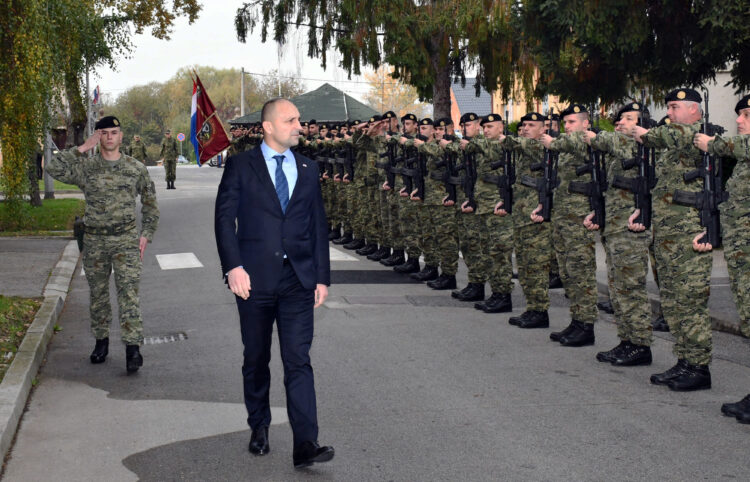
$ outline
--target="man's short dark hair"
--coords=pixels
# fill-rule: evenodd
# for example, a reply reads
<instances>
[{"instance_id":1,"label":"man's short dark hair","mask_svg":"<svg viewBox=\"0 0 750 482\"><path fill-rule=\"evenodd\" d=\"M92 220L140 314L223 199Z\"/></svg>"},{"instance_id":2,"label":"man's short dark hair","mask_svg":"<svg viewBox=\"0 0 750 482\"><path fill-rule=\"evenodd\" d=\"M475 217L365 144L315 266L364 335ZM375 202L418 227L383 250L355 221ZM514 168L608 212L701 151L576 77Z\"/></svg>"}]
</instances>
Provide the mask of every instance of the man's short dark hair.
<instances>
[{"instance_id":1,"label":"man's short dark hair","mask_svg":"<svg viewBox=\"0 0 750 482\"><path fill-rule=\"evenodd\" d=\"M275 104L281 101L287 101L289 100L282 97L277 97L269 100L265 102L261 110L261 123L266 121L273 110Z\"/></svg>"}]
</instances>

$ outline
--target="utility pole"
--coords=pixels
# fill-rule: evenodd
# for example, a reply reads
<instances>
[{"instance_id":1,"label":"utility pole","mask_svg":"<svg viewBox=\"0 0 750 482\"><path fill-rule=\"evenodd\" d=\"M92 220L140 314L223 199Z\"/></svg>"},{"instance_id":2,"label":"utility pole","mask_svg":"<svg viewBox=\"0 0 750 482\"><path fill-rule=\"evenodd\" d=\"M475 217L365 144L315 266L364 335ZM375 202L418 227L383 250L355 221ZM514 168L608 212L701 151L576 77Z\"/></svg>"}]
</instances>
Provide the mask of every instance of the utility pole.
<instances>
[{"instance_id":1,"label":"utility pole","mask_svg":"<svg viewBox=\"0 0 750 482\"><path fill-rule=\"evenodd\" d=\"M244 77L245 73L244 68L243 66L241 69L241 89L240 110L240 115L241 117L245 115L244 113L245 105L245 92Z\"/></svg>"}]
</instances>

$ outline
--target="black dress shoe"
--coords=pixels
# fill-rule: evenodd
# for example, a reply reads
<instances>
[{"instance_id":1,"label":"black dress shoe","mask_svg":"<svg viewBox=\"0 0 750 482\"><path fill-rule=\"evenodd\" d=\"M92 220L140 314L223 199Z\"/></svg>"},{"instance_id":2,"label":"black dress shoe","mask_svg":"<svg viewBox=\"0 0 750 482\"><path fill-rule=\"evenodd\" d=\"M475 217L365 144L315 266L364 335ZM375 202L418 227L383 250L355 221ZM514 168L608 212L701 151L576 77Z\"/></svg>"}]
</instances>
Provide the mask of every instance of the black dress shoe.
<instances>
[{"instance_id":1,"label":"black dress shoe","mask_svg":"<svg viewBox=\"0 0 750 482\"><path fill-rule=\"evenodd\" d=\"M599 310L609 314L614 314L614 309L610 299L605 301L597 302L597 307Z\"/></svg>"},{"instance_id":2,"label":"black dress shoe","mask_svg":"<svg viewBox=\"0 0 750 482\"><path fill-rule=\"evenodd\" d=\"M378 247L376 244L372 243L368 244L361 248L356 250L355 252L360 255L363 256L367 256L377 251Z\"/></svg>"},{"instance_id":3,"label":"black dress shoe","mask_svg":"<svg viewBox=\"0 0 750 482\"><path fill-rule=\"evenodd\" d=\"M427 286L435 290L456 289L456 280L455 275L447 275L443 273L436 279L427 283Z\"/></svg>"},{"instance_id":4,"label":"black dress shoe","mask_svg":"<svg viewBox=\"0 0 750 482\"><path fill-rule=\"evenodd\" d=\"M384 258L390 256L391 252L391 247L381 246L378 250L371 254L367 256L367 259L373 261L379 261Z\"/></svg>"},{"instance_id":5,"label":"black dress shoe","mask_svg":"<svg viewBox=\"0 0 750 482\"><path fill-rule=\"evenodd\" d=\"M599 352L596 355L596 360L600 362L605 362L610 363L624 350L630 345L630 341L626 341L622 340L617 346L612 349L607 351Z\"/></svg>"},{"instance_id":6,"label":"black dress shoe","mask_svg":"<svg viewBox=\"0 0 750 482\"><path fill-rule=\"evenodd\" d=\"M270 449L268 437L269 426L262 426L257 429L252 431L252 432L248 448L249 452L257 456L265 455L270 452Z\"/></svg>"},{"instance_id":7,"label":"black dress shoe","mask_svg":"<svg viewBox=\"0 0 750 482\"><path fill-rule=\"evenodd\" d=\"M485 295L485 283L469 283L466 290L461 292L456 298L460 301L468 302L475 301L479 301L484 299Z\"/></svg>"},{"instance_id":8,"label":"black dress shoe","mask_svg":"<svg viewBox=\"0 0 750 482\"><path fill-rule=\"evenodd\" d=\"M576 327L574 319L567 327L562 330L558 332L554 332L550 334L550 339L553 341L559 342L562 337L570 334Z\"/></svg>"},{"instance_id":9,"label":"black dress shoe","mask_svg":"<svg viewBox=\"0 0 750 482\"><path fill-rule=\"evenodd\" d=\"M351 242L343 245L344 248L350 250L357 250L363 248L365 245L365 241L362 239L353 239Z\"/></svg>"},{"instance_id":10,"label":"black dress shoe","mask_svg":"<svg viewBox=\"0 0 750 482\"><path fill-rule=\"evenodd\" d=\"M99 364L104 362L108 354L108 347L109 341L108 337L96 340L95 347L90 356L90 360L92 364Z\"/></svg>"},{"instance_id":11,"label":"black dress shoe","mask_svg":"<svg viewBox=\"0 0 750 482\"><path fill-rule=\"evenodd\" d=\"M406 261L404 251L403 249L394 249L391 255L385 258L380 260L380 263L385 266L391 267L403 264Z\"/></svg>"},{"instance_id":12,"label":"black dress shoe","mask_svg":"<svg viewBox=\"0 0 750 482\"><path fill-rule=\"evenodd\" d=\"M138 345L126 345L126 369L128 373L132 373L137 372L139 368L143 365L143 358L140 353Z\"/></svg>"},{"instance_id":13,"label":"black dress shoe","mask_svg":"<svg viewBox=\"0 0 750 482\"><path fill-rule=\"evenodd\" d=\"M401 274L407 274L416 273L420 271L420 266L418 257L414 256L410 256L408 260L404 263L393 268L394 271Z\"/></svg>"},{"instance_id":14,"label":"black dress shoe","mask_svg":"<svg viewBox=\"0 0 750 482\"><path fill-rule=\"evenodd\" d=\"M559 275L557 274L550 274L549 277L549 282L548 289L556 289L563 288L563 284L561 279Z\"/></svg>"},{"instance_id":15,"label":"black dress shoe","mask_svg":"<svg viewBox=\"0 0 750 482\"><path fill-rule=\"evenodd\" d=\"M708 365L694 365L687 363L686 366L679 375L671 379L667 382L667 386L674 391L693 391L711 388L711 377Z\"/></svg>"},{"instance_id":16,"label":"black dress shoe","mask_svg":"<svg viewBox=\"0 0 750 482\"><path fill-rule=\"evenodd\" d=\"M316 463L328 462L333 459L335 452L333 447L329 446L319 446L317 442L308 441L302 443L294 448L293 453L293 459L294 467L298 469L310 466Z\"/></svg>"},{"instance_id":17,"label":"black dress shoe","mask_svg":"<svg viewBox=\"0 0 750 482\"><path fill-rule=\"evenodd\" d=\"M529 315L530 311L526 311L521 314L522 315L510 317L508 321L510 325L518 326L521 321L526 319Z\"/></svg>"},{"instance_id":18,"label":"black dress shoe","mask_svg":"<svg viewBox=\"0 0 750 482\"><path fill-rule=\"evenodd\" d=\"M431 281L437 279L438 275L438 266L426 265L420 272L411 274L410 277L418 281L423 282Z\"/></svg>"},{"instance_id":19,"label":"black dress shoe","mask_svg":"<svg viewBox=\"0 0 750 482\"><path fill-rule=\"evenodd\" d=\"M735 417L739 414L750 410L750 393L738 402L730 403L726 403L722 404L721 409L722 413L726 416Z\"/></svg>"},{"instance_id":20,"label":"black dress shoe","mask_svg":"<svg viewBox=\"0 0 750 482\"><path fill-rule=\"evenodd\" d=\"M549 327L549 319L547 311L529 311L527 317L519 321L517 326L524 329L547 328Z\"/></svg>"},{"instance_id":21,"label":"black dress shoe","mask_svg":"<svg viewBox=\"0 0 750 482\"><path fill-rule=\"evenodd\" d=\"M652 321L652 327L653 331L665 332L669 332L669 327L666 321L665 320L663 315L659 315L656 319Z\"/></svg>"},{"instance_id":22,"label":"black dress shoe","mask_svg":"<svg viewBox=\"0 0 750 482\"><path fill-rule=\"evenodd\" d=\"M669 369L664 372L651 375L650 380L651 384L661 385L665 385L671 380L679 376L688 364L686 360L680 359L675 366Z\"/></svg>"},{"instance_id":23,"label":"black dress shoe","mask_svg":"<svg viewBox=\"0 0 750 482\"><path fill-rule=\"evenodd\" d=\"M577 325L571 333L561 337L559 342L562 346L571 347L579 347L591 345L595 344L594 323L583 323L576 320Z\"/></svg>"},{"instance_id":24,"label":"black dress shoe","mask_svg":"<svg viewBox=\"0 0 750 482\"><path fill-rule=\"evenodd\" d=\"M483 304L483 308L478 308L487 313L503 313L512 311L512 302L510 293L493 293Z\"/></svg>"},{"instance_id":25,"label":"black dress shoe","mask_svg":"<svg viewBox=\"0 0 750 482\"><path fill-rule=\"evenodd\" d=\"M630 343L628 347L621 351L610 363L614 366L638 366L651 365L652 361L652 353L649 346L637 345Z\"/></svg>"},{"instance_id":26,"label":"black dress shoe","mask_svg":"<svg viewBox=\"0 0 750 482\"><path fill-rule=\"evenodd\" d=\"M337 245L341 245L349 243L353 240L352 236L352 232L345 232L344 235L339 238L333 239L332 243Z\"/></svg>"}]
</instances>

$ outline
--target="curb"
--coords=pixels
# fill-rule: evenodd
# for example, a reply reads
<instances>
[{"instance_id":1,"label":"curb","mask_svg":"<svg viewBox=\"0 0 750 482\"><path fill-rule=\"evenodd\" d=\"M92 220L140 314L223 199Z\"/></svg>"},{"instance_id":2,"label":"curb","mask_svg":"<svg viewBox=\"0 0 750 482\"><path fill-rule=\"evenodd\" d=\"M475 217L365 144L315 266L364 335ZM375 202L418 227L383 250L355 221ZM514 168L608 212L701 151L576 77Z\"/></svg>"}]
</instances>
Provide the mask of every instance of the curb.
<instances>
[{"instance_id":1,"label":"curb","mask_svg":"<svg viewBox=\"0 0 750 482\"><path fill-rule=\"evenodd\" d=\"M43 292L44 300L25 336L0 386L0 450L4 458L7 454L12 443L27 401L33 380L45 355L55 324L64 305L79 255L76 241L70 241L63 250L61 257L52 271Z\"/></svg>"}]
</instances>

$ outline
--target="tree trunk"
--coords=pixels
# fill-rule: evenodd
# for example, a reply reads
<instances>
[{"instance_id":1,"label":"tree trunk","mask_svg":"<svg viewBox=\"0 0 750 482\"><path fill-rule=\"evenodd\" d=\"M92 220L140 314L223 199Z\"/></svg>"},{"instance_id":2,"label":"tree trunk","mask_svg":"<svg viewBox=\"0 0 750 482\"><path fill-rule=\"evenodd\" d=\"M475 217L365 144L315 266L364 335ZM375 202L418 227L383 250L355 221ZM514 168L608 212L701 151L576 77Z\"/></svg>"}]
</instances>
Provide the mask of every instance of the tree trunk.
<instances>
[{"instance_id":1,"label":"tree trunk","mask_svg":"<svg viewBox=\"0 0 750 482\"><path fill-rule=\"evenodd\" d=\"M80 83L77 75L68 73L65 77L65 82L66 94L70 111L70 124L67 131L69 135L65 146L57 146L62 149L71 146L79 146L83 144L85 140L86 119L87 113L82 95Z\"/></svg>"},{"instance_id":2,"label":"tree trunk","mask_svg":"<svg viewBox=\"0 0 750 482\"><path fill-rule=\"evenodd\" d=\"M27 162L27 171L29 182L29 188L30 204L35 207L42 207L42 201L40 196L38 170L37 167L38 160L41 156L40 152L35 152L32 157Z\"/></svg>"},{"instance_id":3,"label":"tree trunk","mask_svg":"<svg viewBox=\"0 0 750 482\"><path fill-rule=\"evenodd\" d=\"M450 95L451 83L451 67L448 61L448 52L445 47L446 35L442 32L434 35L431 41L433 54L430 61L435 75L435 80L433 86L433 118L437 119L451 116L451 99Z\"/></svg>"}]
</instances>

